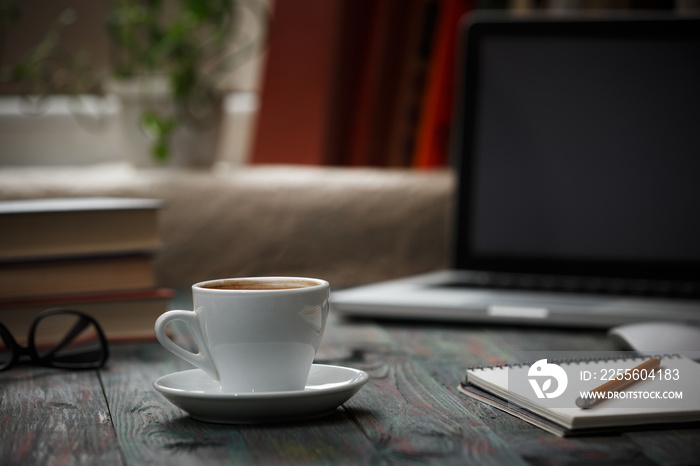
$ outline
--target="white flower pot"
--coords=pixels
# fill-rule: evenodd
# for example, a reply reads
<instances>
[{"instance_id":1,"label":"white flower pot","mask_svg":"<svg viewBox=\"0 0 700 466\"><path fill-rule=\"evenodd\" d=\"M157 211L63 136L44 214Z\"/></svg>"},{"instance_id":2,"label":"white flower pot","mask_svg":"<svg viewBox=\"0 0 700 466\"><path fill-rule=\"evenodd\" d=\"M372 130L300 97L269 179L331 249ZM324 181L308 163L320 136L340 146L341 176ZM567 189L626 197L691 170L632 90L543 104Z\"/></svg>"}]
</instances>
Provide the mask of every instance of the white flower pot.
<instances>
[{"instance_id":1,"label":"white flower pot","mask_svg":"<svg viewBox=\"0 0 700 466\"><path fill-rule=\"evenodd\" d=\"M152 153L154 138L148 135L142 126L141 119L144 111L150 109L170 115L175 115L176 107L170 95L167 81L162 75L128 80L112 80L106 84L107 92L117 97L120 102L120 113L119 122L126 158L136 167L211 167L216 160L222 119L222 100L219 96L208 111L206 118L197 119L196 123L180 120L177 127L170 136L169 155L165 161L159 160Z\"/></svg>"}]
</instances>

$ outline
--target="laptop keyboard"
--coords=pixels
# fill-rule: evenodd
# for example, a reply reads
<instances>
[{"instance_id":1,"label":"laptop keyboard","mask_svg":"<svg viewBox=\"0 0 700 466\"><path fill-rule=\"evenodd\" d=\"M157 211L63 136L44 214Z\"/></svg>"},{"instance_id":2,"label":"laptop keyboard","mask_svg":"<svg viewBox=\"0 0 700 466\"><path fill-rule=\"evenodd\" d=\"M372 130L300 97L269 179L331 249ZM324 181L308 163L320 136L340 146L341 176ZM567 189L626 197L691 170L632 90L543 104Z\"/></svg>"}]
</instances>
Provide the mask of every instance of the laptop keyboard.
<instances>
[{"instance_id":1,"label":"laptop keyboard","mask_svg":"<svg viewBox=\"0 0 700 466\"><path fill-rule=\"evenodd\" d=\"M636 296L658 297L680 299L693 299L700 298L700 283L691 281L678 282L674 281L663 281L640 279L616 279L592 277L555 276L476 272L465 274L464 280L456 281L439 285L440 287L457 288L478 288L552 292Z\"/></svg>"}]
</instances>

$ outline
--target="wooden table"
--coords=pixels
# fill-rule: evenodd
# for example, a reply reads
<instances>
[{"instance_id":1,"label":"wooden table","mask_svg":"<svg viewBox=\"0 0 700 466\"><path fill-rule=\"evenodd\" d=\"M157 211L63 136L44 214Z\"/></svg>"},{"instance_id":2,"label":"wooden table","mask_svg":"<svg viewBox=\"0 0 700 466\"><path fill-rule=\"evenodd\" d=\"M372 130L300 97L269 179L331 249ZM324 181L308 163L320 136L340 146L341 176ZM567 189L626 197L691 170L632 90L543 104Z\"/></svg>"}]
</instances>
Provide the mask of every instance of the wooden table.
<instances>
[{"instance_id":1,"label":"wooden table","mask_svg":"<svg viewBox=\"0 0 700 466\"><path fill-rule=\"evenodd\" d=\"M396 323L369 321L344 321L331 317L316 362L349 366L366 370L372 377L359 393L326 418L301 423L262 425L220 425L197 422L175 407L151 387L154 378L190 367L153 342L112 344L109 364L100 371L75 372L20 366L0 374L0 464L98 464L102 466L114 464L411 464L415 463L456 464L700 464L700 429L641 431L591 437L560 439L528 424L463 396L456 389L466 367L512 361L512 353L523 350L608 350L614 347L602 331L478 326L454 324Z\"/></svg>"}]
</instances>

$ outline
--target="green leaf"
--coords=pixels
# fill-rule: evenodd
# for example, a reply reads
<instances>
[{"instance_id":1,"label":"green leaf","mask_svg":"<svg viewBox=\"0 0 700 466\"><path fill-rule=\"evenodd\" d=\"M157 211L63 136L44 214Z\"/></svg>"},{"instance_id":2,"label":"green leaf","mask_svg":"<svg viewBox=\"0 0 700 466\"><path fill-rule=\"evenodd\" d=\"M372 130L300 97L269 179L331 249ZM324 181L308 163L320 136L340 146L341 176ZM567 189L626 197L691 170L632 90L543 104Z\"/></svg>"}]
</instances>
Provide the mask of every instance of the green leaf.
<instances>
[{"instance_id":1,"label":"green leaf","mask_svg":"<svg viewBox=\"0 0 700 466\"><path fill-rule=\"evenodd\" d=\"M154 158L159 161L164 161L168 159L170 155L170 137L177 126L178 122L174 117L159 115L155 110L146 110L141 116L140 123L141 127L149 138L153 139L153 143L151 147L151 152Z\"/></svg>"}]
</instances>

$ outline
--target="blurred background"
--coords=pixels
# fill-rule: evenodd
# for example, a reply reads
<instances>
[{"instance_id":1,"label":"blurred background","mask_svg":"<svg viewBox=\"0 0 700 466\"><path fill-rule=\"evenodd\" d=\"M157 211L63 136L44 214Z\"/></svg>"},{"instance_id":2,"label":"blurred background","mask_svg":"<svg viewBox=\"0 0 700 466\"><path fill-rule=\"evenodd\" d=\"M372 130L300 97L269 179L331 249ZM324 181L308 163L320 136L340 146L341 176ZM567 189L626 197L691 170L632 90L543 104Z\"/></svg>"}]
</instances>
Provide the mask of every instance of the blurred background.
<instances>
[{"instance_id":1,"label":"blurred background","mask_svg":"<svg viewBox=\"0 0 700 466\"><path fill-rule=\"evenodd\" d=\"M96 315L110 338L153 337L153 320L171 305L174 289L187 299L191 283L223 277L278 275L323 277L337 289L448 268L453 263L452 242L456 179L448 160L457 36L460 23L479 10L497 10L517 15L694 13L700 0L131 0L0 0L0 201L0 220L5 256L0 258L0 320L16 335L25 335L34 316L47 307L68 306ZM127 214L133 210L102 206L78 223L86 197L153 198L156 204L135 218ZM15 201L72 198L42 207ZM145 232L145 245L135 249L126 236ZM42 250L71 239L59 255ZM41 226L21 220L36 217ZM23 254L13 244L27 246Z\"/></svg>"},{"instance_id":2,"label":"blurred background","mask_svg":"<svg viewBox=\"0 0 700 466\"><path fill-rule=\"evenodd\" d=\"M508 10L517 13L533 11L561 14L581 10L660 10L680 12L698 11L699 0L270 0L186 0L178 1L6 0L1 3L2 82L0 86L0 166L89 164L128 159L135 150L130 143L136 137L123 128L129 92L113 84L140 76L165 76L171 87L191 85L196 95L215 95L220 115L211 145L182 142L175 145L207 149L211 154L193 165L290 164L428 168L445 166L450 123L455 36L460 18L478 9ZM146 121L143 102L153 97L141 97L141 116L137 132L147 133L151 153L167 154L173 118L182 129L191 123L177 116ZM136 70L124 70L134 57L142 62Z\"/></svg>"}]
</instances>

